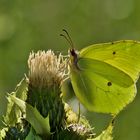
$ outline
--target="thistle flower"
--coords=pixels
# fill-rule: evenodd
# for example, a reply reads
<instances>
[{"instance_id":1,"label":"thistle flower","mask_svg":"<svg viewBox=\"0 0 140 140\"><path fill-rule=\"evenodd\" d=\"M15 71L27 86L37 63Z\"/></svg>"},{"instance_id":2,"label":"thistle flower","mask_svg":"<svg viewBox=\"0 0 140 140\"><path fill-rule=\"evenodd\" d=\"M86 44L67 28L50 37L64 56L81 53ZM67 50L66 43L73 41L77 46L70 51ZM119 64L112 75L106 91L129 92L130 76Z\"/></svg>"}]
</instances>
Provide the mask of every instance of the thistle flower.
<instances>
[{"instance_id":1,"label":"thistle flower","mask_svg":"<svg viewBox=\"0 0 140 140\"><path fill-rule=\"evenodd\" d=\"M54 84L61 85L61 84L65 77L66 73L66 61L60 53L59 56L56 56L53 51L49 50L47 52L43 51L38 51L37 53L31 52L28 60L29 74L29 79L30 84L31 84L36 87L38 86L42 88L46 87L50 87L54 85Z\"/></svg>"},{"instance_id":2,"label":"thistle flower","mask_svg":"<svg viewBox=\"0 0 140 140\"><path fill-rule=\"evenodd\" d=\"M49 114L49 121L51 129L51 132L56 133L58 133L59 130L60 132L63 127L64 129L65 120L65 116L64 105L62 100L61 85L66 75L66 58L65 60L61 54L58 55L58 56L54 54L54 52L50 50L46 51L38 51L37 53L31 52L28 61L29 73L28 78L29 76L29 80L28 95L27 102L29 103L33 106L37 108L40 113L43 117L47 117Z\"/></svg>"}]
</instances>

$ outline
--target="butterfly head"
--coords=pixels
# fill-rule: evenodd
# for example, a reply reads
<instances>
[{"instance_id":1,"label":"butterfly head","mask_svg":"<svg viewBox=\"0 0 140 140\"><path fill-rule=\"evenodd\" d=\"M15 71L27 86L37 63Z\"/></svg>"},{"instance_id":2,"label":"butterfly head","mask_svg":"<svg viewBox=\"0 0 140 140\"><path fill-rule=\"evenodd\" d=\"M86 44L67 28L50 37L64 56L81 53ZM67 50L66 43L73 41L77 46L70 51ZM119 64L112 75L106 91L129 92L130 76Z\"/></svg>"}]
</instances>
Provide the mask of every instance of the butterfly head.
<instances>
[{"instance_id":1,"label":"butterfly head","mask_svg":"<svg viewBox=\"0 0 140 140\"><path fill-rule=\"evenodd\" d=\"M77 51L73 48L72 47L69 51L70 55L70 66L77 69L77 70L81 70L80 69L78 66L78 51Z\"/></svg>"},{"instance_id":2,"label":"butterfly head","mask_svg":"<svg viewBox=\"0 0 140 140\"><path fill-rule=\"evenodd\" d=\"M73 57L77 57L77 53L75 49L73 48L71 48L70 51L70 55Z\"/></svg>"},{"instance_id":3,"label":"butterfly head","mask_svg":"<svg viewBox=\"0 0 140 140\"><path fill-rule=\"evenodd\" d=\"M62 36L66 39L69 44L71 48L69 50L70 58L70 60L69 63L70 61L69 65L74 67L78 68L77 64L78 60L78 52L74 49L74 45L72 40L68 32L66 31L68 30L63 29L62 32L63 30L64 34L60 34L60 36Z\"/></svg>"}]
</instances>

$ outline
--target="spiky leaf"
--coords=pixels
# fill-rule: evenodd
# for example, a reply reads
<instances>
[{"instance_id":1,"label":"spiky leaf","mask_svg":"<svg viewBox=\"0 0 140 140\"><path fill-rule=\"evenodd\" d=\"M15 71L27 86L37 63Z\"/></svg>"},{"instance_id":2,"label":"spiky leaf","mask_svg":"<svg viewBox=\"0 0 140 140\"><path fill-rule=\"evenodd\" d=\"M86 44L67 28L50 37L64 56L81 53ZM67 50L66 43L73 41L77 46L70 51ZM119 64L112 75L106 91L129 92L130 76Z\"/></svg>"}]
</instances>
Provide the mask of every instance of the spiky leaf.
<instances>
[{"instance_id":1,"label":"spiky leaf","mask_svg":"<svg viewBox=\"0 0 140 140\"><path fill-rule=\"evenodd\" d=\"M35 130L37 134L45 135L47 137L51 136L50 135L50 131L49 120L49 116L45 118L42 117L36 108L34 108L30 105L18 98L12 95L9 95L11 99L14 103L16 103L23 113L25 113L26 117L25 115L25 118L32 126Z\"/></svg>"}]
</instances>

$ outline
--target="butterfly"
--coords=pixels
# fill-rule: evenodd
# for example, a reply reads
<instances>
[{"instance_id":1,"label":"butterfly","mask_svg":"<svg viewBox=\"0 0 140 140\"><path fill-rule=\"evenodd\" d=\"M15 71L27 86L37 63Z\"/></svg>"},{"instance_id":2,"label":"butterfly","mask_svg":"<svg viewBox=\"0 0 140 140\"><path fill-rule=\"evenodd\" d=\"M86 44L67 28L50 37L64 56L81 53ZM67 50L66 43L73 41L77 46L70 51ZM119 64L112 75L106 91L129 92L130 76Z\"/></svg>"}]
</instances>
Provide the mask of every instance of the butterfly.
<instances>
[{"instance_id":1,"label":"butterfly","mask_svg":"<svg viewBox=\"0 0 140 140\"><path fill-rule=\"evenodd\" d=\"M117 41L109 43L94 44L84 48L79 52L74 49L76 48L71 48L69 52L70 52L70 59L69 66L70 72L69 76L72 84L73 89L77 97L82 104L90 111L105 113L117 114L132 101L136 95L137 91L136 87L136 83L138 79L140 71L140 42L131 40L120 40L122 41Z\"/></svg>"},{"instance_id":2,"label":"butterfly","mask_svg":"<svg viewBox=\"0 0 140 140\"><path fill-rule=\"evenodd\" d=\"M90 111L105 113L117 114L128 104L133 100L135 96L137 91L136 87L136 83L138 79L140 70L140 42L129 40L124 40L122 41L118 41L111 43L96 44L86 47L79 52L80 53L76 52L74 48L70 49L70 65L69 63L70 71L70 79L75 93L78 98L83 105Z\"/></svg>"}]
</instances>

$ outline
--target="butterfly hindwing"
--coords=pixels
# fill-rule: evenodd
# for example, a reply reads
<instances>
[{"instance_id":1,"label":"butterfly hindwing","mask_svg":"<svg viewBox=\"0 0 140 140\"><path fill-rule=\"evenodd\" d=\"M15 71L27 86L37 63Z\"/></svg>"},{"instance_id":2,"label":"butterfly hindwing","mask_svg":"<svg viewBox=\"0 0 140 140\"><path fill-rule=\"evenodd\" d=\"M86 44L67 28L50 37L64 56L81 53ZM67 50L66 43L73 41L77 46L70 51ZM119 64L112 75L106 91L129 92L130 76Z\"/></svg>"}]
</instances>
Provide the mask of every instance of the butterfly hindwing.
<instances>
[{"instance_id":1,"label":"butterfly hindwing","mask_svg":"<svg viewBox=\"0 0 140 140\"><path fill-rule=\"evenodd\" d=\"M77 71L78 70L72 70L71 73L71 81L76 95L81 102L88 110L98 112L109 113L116 114L131 101L135 97L136 89L135 91L135 86L132 81L132 80L129 79L130 77L121 71L113 68L113 67L103 62L97 61L93 61L89 59L80 59L78 63L81 70ZM110 74L111 69L115 71L114 75L113 73ZM103 67L101 66L105 66L99 71L98 67ZM129 78L128 84L124 84ZM119 83L119 82L123 77L123 81ZM117 82L115 78L117 73L117 78ZM108 74L112 76L109 78Z\"/></svg>"}]
</instances>

